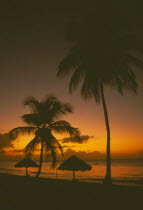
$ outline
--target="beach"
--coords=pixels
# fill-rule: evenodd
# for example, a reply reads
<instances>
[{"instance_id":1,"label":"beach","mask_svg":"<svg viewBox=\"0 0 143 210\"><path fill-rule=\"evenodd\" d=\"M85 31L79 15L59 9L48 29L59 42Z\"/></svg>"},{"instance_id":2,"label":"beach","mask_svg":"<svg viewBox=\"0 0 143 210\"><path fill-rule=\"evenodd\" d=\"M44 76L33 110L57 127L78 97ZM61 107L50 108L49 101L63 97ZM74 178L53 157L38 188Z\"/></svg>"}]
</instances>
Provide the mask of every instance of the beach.
<instances>
[{"instance_id":1,"label":"beach","mask_svg":"<svg viewBox=\"0 0 143 210\"><path fill-rule=\"evenodd\" d=\"M116 186L118 185L107 186L103 184L92 183L82 182L73 182L69 180L65 180L41 178L36 179L33 177L29 177L5 174L0 174L0 208L3 210L18 210L29 209L33 210L38 209L63 210L85 210L96 209L101 210L105 209L114 210L118 210L123 209L128 210L132 209L137 210L143 209L143 186Z\"/></svg>"}]
</instances>

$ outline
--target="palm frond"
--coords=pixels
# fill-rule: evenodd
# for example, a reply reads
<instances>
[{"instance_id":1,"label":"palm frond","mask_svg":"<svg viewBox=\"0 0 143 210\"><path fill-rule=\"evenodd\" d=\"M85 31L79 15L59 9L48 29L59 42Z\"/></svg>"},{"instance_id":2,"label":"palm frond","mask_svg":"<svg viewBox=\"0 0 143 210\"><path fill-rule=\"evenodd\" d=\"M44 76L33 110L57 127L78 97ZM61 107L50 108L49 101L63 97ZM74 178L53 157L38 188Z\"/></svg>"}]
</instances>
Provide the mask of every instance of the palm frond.
<instances>
[{"instance_id":1,"label":"palm frond","mask_svg":"<svg viewBox=\"0 0 143 210\"><path fill-rule=\"evenodd\" d=\"M50 110L49 113L49 115L52 123L55 119L58 119L61 115L65 115L69 113L72 113L72 106L70 104L66 103L62 103L62 102L58 100L57 102L56 100L54 104L53 102L53 105Z\"/></svg>"},{"instance_id":2,"label":"palm frond","mask_svg":"<svg viewBox=\"0 0 143 210\"><path fill-rule=\"evenodd\" d=\"M28 126L29 127L24 126L26 127L19 127L12 129L9 133L10 139L14 139L12 140L16 139L19 135L24 135L28 134L29 135L34 133L37 129L36 127L32 127Z\"/></svg>"},{"instance_id":3,"label":"palm frond","mask_svg":"<svg viewBox=\"0 0 143 210\"><path fill-rule=\"evenodd\" d=\"M52 148L54 149L48 149L50 150L47 149L46 159L48 160L51 159L52 161L51 168L54 169L56 167L57 163L57 155L56 148Z\"/></svg>"},{"instance_id":4,"label":"palm frond","mask_svg":"<svg viewBox=\"0 0 143 210\"><path fill-rule=\"evenodd\" d=\"M138 68L142 70L143 68L143 59L138 56L134 53L135 54L131 53L130 53L126 54L126 56L127 62L133 66L134 65L138 67Z\"/></svg>"},{"instance_id":5,"label":"palm frond","mask_svg":"<svg viewBox=\"0 0 143 210\"><path fill-rule=\"evenodd\" d=\"M69 122L62 120L60 121L58 121L52 124L49 128L53 131L61 134L65 134L66 133L70 135L71 136L80 136L80 132L78 128L75 128L71 126Z\"/></svg>"},{"instance_id":6,"label":"palm frond","mask_svg":"<svg viewBox=\"0 0 143 210\"><path fill-rule=\"evenodd\" d=\"M85 74L83 70L84 68L81 64L75 71L72 76L70 80L69 89L70 93L71 93L75 90L76 90L77 87L82 80L83 78L84 80L84 76Z\"/></svg>"},{"instance_id":7,"label":"palm frond","mask_svg":"<svg viewBox=\"0 0 143 210\"><path fill-rule=\"evenodd\" d=\"M124 63L124 65L118 65L118 68L121 68L118 70L118 74L113 78L116 79L116 80L113 87L115 87L118 91L120 93L123 95L123 90L126 89L127 89L135 93L137 93L138 83L137 85L136 77L132 69L133 68L132 65L128 64L129 63Z\"/></svg>"},{"instance_id":8,"label":"palm frond","mask_svg":"<svg viewBox=\"0 0 143 210\"><path fill-rule=\"evenodd\" d=\"M72 52L73 50L72 48L71 51L68 55L67 54L61 62L60 61L59 68L57 74L58 77L62 78L68 75L73 69L77 68L80 64L80 57L76 54Z\"/></svg>"},{"instance_id":9,"label":"palm frond","mask_svg":"<svg viewBox=\"0 0 143 210\"><path fill-rule=\"evenodd\" d=\"M70 123L64 120L59 120L61 121L57 121L51 124L49 127L51 129L56 126L65 126L72 127Z\"/></svg>"},{"instance_id":10,"label":"palm frond","mask_svg":"<svg viewBox=\"0 0 143 210\"><path fill-rule=\"evenodd\" d=\"M57 139L57 144L60 151L62 155L63 157L64 155L63 148L59 142L58 141Z\"/></svg>"},{"instance_id":11,"label":"palm frond","mask_svg":"<svg viewBox=\"0 0 143 210\"><path fill-rule=\"evenodd\" d=\"M53 140L52 138L52 140L48 139L47 141L44 141L44 147L46 151L46 159L48 160L50 157L52 159L52 163L51 167L54 168L56 167L57 159L57 147L54 145Z\"/></svg>"},{"instance_id":12,"label":"palm frond","mask_svg":"<svg viewBox=\"0 0 143 210\"><path fill-rule=\"evenodd\" d=\"M56 148L59 149L63 157L64 155L63 148L57 139L53 139L53 143Z\"/></svg>"},{"instance_id":13,"label":"palm frond","mask_svg":"<svg viewBox=\"0 0 143 210\"><path fill-rule=\"evenodd\" d=\"M59 100L57 98L55 95L51 94L47 96L42 100L42 104L46 107L45 108L49 110L53 104L54 103Z\"/></svg>"},{"instance_id":14,"label":"palm frond","mask_svg":"<svg viewBox=\"0 0 143 210\"><path fill-rule=\"evenodd\" d=\"M142 38L137 39L137 33L130 33L130 31L126 31L124 27L119 29L116 24L111 18L110 14L107 15L108 21L102 19L101 14L97 12L95 15L92 15L80 23L73 23L69 24L66 33L68 33L69 39L72 43L72 45L68 52L65 56L60 63L58 70L57 76L62 78L72 72L72 74L69 86L70 93L75 90L82 80L83 82L81 88L81 94L84 99L96 98L95 99L98 104L100 101L100 87L102 83L105 86L110 86L115 88L121 95L126 88L134 92L138 91L137 90L137 85L136 78L133 72L136 72L136 66L143 70L143 60L141 59L143 52ZM103 22L99 24L97 16L99 15ZM78 25L80 29L75 30ZM105 21L107 25L105 26Z\"/></svg>"},{"instance_id":15,"label":"palm frond","mask_svg":"<svg viewBox=\"0 0 143 210\"><path fill-rule=\"evenodd\" d=\"M40 107L40 103L36 98L31 96L32 97L28 97L28 98L24 100L24 106L29 106L32 112L37 113L39 112Z\"/></svg>"},{"instance_id":16,"label":"palm frond","mask_svg":"<svg viewBox=\"0 0 143 210\"><path fill-rule=\"evenodd\" d=\"M62 147L56 138L50 133L48 133L47 138L45 138L43 139L45 151L46 151L46 159L48 160L50 157L52 160L52 168L55 168L57 160L57 154L59 149L63 156L63 151Z\"/></svg>"},{"instance_id":17,"label":"palm frond","mask_svg":"<svg viewBox=\"0 0 143 210\"><path fill-rule=\"evenodd\" d=\"M34 139L30 141L24 149L24 152L30 154L34 151L34 150L40 143L41 142L39 138L35 137Z\"/></svg>"},{"instance_id":18,"label":"palm frond","mask_svg":"<svg viewBox=\"0 0 143 210\"><path fill-rule=\"evenodd\" d=\"M42 125L42 121L40 120L40 116L36 113L32 113L34 114L25 114L21 117L24 122L29 125L39 126Z\"/></svg>"}]
</instances>

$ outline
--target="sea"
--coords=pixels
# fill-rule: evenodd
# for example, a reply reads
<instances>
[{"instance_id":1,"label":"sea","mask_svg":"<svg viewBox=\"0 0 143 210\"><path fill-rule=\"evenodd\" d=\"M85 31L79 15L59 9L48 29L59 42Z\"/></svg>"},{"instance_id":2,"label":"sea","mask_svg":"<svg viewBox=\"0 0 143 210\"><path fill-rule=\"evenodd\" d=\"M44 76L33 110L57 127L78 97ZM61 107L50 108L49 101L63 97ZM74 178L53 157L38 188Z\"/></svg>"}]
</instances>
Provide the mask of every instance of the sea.
<instances>
[{"instance_id":1,"label":"sea","mask_svg":"<svg viewBox=\"0 0 143 210\"><path fill-rule=\"evenodd\" d=\"M112 163L112 179L113 183L117 184L128 185L138 185L143 186L143 160L113 160ZM75 175L77 180L87 182L91 182L102 183L105 175L106 169L106 162L104 160L100 160L96 161L85 161L92 166L92 170L83 172L80 171L76 172ZM51 169L51 163L49 162L44 162L43 165L42 171L40 177L56 179L66 179L71 180L72 178L72 172L70 171L63 171L57 170L58 166L62 163L62 161L58 161L57 166L57 168L53 169ZM15 168L16 161L0 161L0 173L16 175L24 176L25 174L25 168ZM37 168L29 168L29 175L31 176L35 176L37 171Z\"/></svg>"}]
</instances>

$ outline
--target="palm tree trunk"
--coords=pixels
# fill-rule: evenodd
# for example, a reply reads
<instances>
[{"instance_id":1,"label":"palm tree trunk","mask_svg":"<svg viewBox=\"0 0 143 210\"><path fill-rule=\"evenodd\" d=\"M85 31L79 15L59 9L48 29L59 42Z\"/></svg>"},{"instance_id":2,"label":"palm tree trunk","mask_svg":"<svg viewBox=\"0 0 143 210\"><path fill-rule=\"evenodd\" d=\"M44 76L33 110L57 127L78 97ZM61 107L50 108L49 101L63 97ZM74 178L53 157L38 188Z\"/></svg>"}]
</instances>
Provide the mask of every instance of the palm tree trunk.
<instances>
[{"instance_id":1,"label":"palm tree trunk","mask_svg":"<svg viewBox=\"0 0 143 210\"><path fill-rule=\"evenodd\" d=\"M104 183L108 183L111 184L111 163L110 148L110 129L108 115L107 108L105 100L104 91L103 84L102 84L100 89L101 93L102 104L103 106L105 120L107 135L107 140L106 155L106 175L104 181Z\"/></svg>"},{"instance_id":2,"label":"palm tree trunk","mask_svg":"<svg viewBox=\"0 0 143 210\"><path fill-rule=\"evenodd\" d=\"M36 175L36 177L40 177L39 176L41 172L43 161L43 140L41 143L41 149L40 156L39 167L38 171Z\"/></svg>"}]
</instances>

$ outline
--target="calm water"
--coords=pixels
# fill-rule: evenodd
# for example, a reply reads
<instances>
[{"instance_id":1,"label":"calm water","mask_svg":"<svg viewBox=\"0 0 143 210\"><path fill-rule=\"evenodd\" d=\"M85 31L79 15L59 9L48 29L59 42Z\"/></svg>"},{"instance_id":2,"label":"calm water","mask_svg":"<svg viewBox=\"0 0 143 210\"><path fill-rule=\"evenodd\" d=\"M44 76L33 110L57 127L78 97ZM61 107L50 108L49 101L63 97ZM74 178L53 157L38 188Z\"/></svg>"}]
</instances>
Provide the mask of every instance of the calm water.
<instances>
[{"instance_id":1,"label":"calm water","mask_svg":"<svg viewBox=\"0 0 143 210\"><path fill-rule=\"evenodd\" d=\"M134 184L143 185L143 160L116 160L112 161L112 174L113 182L117 183L128 184ZM76 172L76 178L83 181L98 182L102 182L102 180L105 174L105 161L98 161L96 162L92 161L87 162L92 166L92 170L91 171L81 172ZM50 163L43 163L43 169L41 175L41 177L51 178L66 179L72 179L72 172L64 171L59 171L53 170L50 167ZM25 175L25 169L23 168L16 168L13 166L17 163L13 161L0 161L0 173L5 173L17 175ZM29 168L29 174L34 177L37 170L37 169L33 168ZM61 161L58 161L58 167L61 163Z\"/></svg>"}]
</instances>

